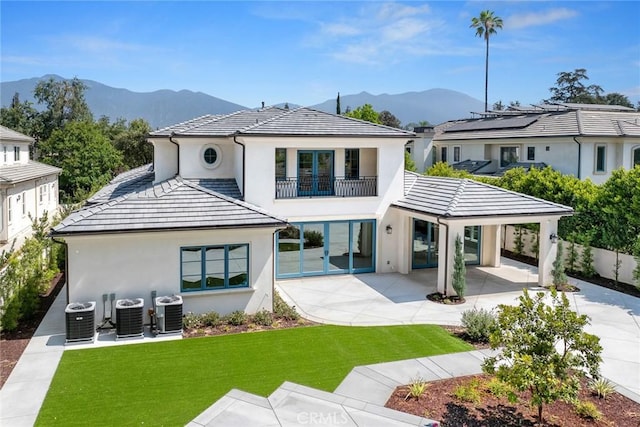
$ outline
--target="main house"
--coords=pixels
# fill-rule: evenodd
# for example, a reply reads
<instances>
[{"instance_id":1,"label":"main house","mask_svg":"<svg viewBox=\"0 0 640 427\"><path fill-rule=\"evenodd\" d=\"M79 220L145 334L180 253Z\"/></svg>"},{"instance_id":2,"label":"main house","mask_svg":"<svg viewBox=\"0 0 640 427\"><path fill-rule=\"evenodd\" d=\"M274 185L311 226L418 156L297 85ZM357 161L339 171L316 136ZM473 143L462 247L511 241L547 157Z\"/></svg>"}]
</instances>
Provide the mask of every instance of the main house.
<instances>
[{"instance_id":1,"label":"main house","mask_svg":"<svg viewBox=\"0 0 640 427\"><path fill-rule=\"evenodd\" d=\"M450 121L436 127L432 142L433 160L446 162L459 169L464 169L477 174L500 174L512 167L544 167L548 165L564 174L570 174L582 179L588 178L598 184L605 182L616 168L631 169L640 163L640 113L631 108L606 105L564 103L560 104L525 107L511 107L505 111L491 111L480 118Z\"/></svg>"},{"instance_id":2,"label":"main house","mask_svg":"<svg viewBox=\"0 0 640 427\"><path fill-rule=\"evenodd\" d=\"M16 250L32 232L32 220L38 220L46 214L50 220L58 211L58 179L61 169L31 160L29 147L35 142L33 138L0 125L0 249L9 250L14 244Z\"/></svg>"},{"instance_id":3,"label":"main house","mask_svg":"<svg viewBox=\"0 0 640 427\"><path fill-rule=\"evenodd\" d=\"M471 264L500 265L500 224L539 222L543 235L554 236L560 216L573 214L570 208L468 180L426 177L404 171L404 146L417 136L410 132L305 108L292 110L265 108L224 115L208 115L152 132L148 139L154 148L154 163L122 174L91 198L85 207L66 218L51 232L56 239L63 238L68 252L68 301L99 301L103 294L115 293L117 298L144 298L147 308L151 305L150 293L182 295L186 311L201 312L214 310L224 314L236 310L255 311L272 308L274 281L320 275L399 272L404 274L418 268L438 268L438 290L450 294L454 243L458 236L465 241L465 258ZM555 250L551 238L541 240L541 281L548 281Z\"/></svg>"}]
</instances>

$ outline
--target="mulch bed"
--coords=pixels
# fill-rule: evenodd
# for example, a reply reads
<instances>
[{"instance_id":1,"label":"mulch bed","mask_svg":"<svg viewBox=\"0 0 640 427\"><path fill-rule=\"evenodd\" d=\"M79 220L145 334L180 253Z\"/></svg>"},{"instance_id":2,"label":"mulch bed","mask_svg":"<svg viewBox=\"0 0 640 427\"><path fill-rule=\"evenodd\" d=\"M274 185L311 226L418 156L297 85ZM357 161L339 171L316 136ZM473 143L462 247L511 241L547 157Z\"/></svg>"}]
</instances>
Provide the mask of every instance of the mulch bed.
<instances>
[{"instance_id":1,"label":"mulch bed","mask_svg":"<svg viewBox=\"0 0 640 427\"><path fill-rule=\"evenodd\" d=\"M486 375L475 375L430 382L424 395L418 400L411 398L405 400L408 393L408 386L398 387L384 406L389 408L440 421L443 427L451 426L504 427L537 425L537 408L529 406L529 393L522 393L518 402L514 404L508 402L507 398L498 398L486 391L482 392L480 403L463 402L454 396L455 387L470 383L474 377L486 382L490 377ZM599 421L581 418L576 413L572 405L561 401L543 407L544 427L602 426L637 427L640 423L640 404L633 401L617 393L610 394L606 399L600 399L590 393L584 381L579 397L580 401L589 401L594 403L603 416Z\"/></svg>"},{"instance_id":2,"label":"mulch bed","mask_svg":"<svg viewBox=\"0 0 640 427\"><path fill-rule=\"evenodd\" d=\"M0 336L0 388L2 388L25 349L36 330L65 283L65 278L63 273L59 273L52 281L51 286L44 293L40 295L40 307L33 317L21 320L20 324L16 330L7 332L3 332Z\"/></svg>"},{"instance_id":3,"label":"mulch bed","mask_svg":"<svg viewBox=\"0 0 640 427\"><path fill-rule=\"evenodd\" d=\"M193 338L198 337L223 335L237 333L257 332L261 331L279 329L309 326L317 324L302 318L296 320L275 319L272 325L268 326L264 325L260 325L253 323L249 323L237 326L225 324L217 326L191 329L184 329L183 334L183 338Z\"/></svg>"}]
</instances>

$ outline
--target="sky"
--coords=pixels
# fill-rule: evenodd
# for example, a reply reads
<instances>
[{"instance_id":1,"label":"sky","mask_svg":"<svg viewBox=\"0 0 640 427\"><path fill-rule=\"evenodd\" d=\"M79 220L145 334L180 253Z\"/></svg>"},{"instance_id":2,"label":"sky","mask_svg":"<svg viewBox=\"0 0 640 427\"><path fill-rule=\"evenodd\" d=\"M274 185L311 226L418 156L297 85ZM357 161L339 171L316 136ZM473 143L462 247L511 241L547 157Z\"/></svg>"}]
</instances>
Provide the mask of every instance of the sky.
<instances>
[{"instance_id":1,"label":"sky","mask_svg":"<svg viewBox=\"0 0 640 427\"><path fill-rule=\"evenodd\" d=\"M191 2L155 1L116 2L112 1L0 1L0 80L4 82L53 74L97 81L111 86L143 93L163 89L200 91L247 107L284 102L308 106L334 99L339 91L343 95L366 91L376 95L423 91L434 88L452 89L484 101L485 43L470 26L471 18L488 9L503 19L503 28L490 38L489 63L489 103L518 101L522 104L537 103L550 96L549 88L555 85L558 73L586 68L590 84L600 85L606 93L617 92L626 95L634 104L640 101L640 1L419 1L397 2L375 1L304 1L288 2L266 1L195 1Z\"/></svg>"}]
</instances>

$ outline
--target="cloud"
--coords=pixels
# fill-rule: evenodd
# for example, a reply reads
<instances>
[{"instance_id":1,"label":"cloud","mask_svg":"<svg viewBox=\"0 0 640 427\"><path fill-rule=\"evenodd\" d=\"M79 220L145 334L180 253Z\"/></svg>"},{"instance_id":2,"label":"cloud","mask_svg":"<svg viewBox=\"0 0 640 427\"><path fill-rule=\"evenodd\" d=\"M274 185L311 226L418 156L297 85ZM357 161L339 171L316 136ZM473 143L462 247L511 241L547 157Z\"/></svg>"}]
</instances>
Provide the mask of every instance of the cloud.
<instances>
[{"instance_id":1,"label":"cloud","mask_svg":"<svg viewBox=\"0 0 640 427\"><path fill-rule=\"evenodd\" d=\"M433 17L430 7L426 5L415 6L390 2L386 3L365 3L357 9L342 9L342 15L319 23L317 32L306 38L307 45L320 50L325 50L325 54L339 61L360 64L386 64L398 62L401 58L411 55L439 50L437 45L428 46L431 39L430 34L445 24L439 19Z\"/></svg>"},{"instance_id":2,"label":"cloud","mask_svg":"<svg viewBox=\"0 0 640 427\"><path fill-rule=\"evenodd\" d=\"M144 46L136 44L123 42L102 37L90 36L64 36L59 40L67 46L88 53L101 54L127 51L129 52L146 50Z\"/></svg>"},{"instance_id":3,"label":"cloud","mask_svg":"<svg viewBox=\"0 0 640 427\"><path fill-rule=\"evenodd\" d=\"M515 14L506 19L505 24L505 28L514 29L519 29L550 24L555 22L572 18L578 15L577 11L565 8L555 8L557 9L552 9L542 12L534 12L523 14Z\"/></svg>"}]
</instances>

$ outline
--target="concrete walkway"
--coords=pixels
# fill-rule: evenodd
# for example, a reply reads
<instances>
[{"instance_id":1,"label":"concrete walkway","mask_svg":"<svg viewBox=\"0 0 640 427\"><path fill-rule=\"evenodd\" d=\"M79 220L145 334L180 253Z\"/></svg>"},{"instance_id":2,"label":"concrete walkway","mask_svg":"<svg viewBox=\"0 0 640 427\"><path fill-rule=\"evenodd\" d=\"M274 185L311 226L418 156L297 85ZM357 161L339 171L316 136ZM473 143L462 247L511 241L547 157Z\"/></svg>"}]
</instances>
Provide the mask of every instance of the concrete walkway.
<instances>
[{"instance_id":1,"label":"concrete walkway","mask_svg":"<svg viewBox=\"0 0 640 427\"><path fill-rule=\"evenodd\" d=\"M435 291L435 270L420 270L409 275L391 274L368 274L353 276L328 276L282 281L277 284L280 294L305 317L319 322L347 325L385 325L418 323L459 324L462 311L475 307L493 308L499 304L515 304L523 288L538 291L536 268L505 259L501 268L473 267L467 269L468 289L467 301L464 305L448 306L426 301L425 295ZM244 424L285 426L306 423L360 426L373 425L426 425L430 420L398 413L381 407L397 384L405 384L418 375L431 379L478 373L485 352L471 352L380 364L355 368L332 394L289 383L285 383L268 398L253 396L238 390L232 391L192 421L191 426L236 425L239 420ZM113 334L102 334L92 343L65 346L64 289L50 309L0 393L0 426L32 426L35 421L63 352L68 350L142 342L149 343L167 339L180 339L180 336L154 337L115 341ZM619 386L619 391L640 403L640 299L583 282L574 281L581 291L569 295L575 310L592 318L588 331L600 337L603 350L602 374ZM102 315L100 306L97 315Z\"/></svg>"}]
</instances>

